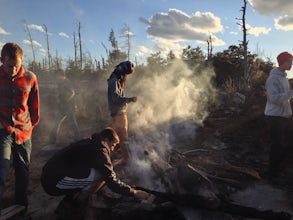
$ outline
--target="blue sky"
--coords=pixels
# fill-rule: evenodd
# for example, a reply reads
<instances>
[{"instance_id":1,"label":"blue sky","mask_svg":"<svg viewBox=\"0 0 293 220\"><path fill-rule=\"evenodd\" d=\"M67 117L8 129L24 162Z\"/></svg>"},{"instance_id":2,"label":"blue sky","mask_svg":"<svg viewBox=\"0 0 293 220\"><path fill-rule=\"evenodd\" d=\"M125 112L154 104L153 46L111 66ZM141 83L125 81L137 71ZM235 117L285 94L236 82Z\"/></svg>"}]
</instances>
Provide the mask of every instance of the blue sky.
<instances>
[{"instance_id":1,"label":"blue sky","mask_svg":"<svg viewBox=\"0 0 293 220\"><path fill-rule=\"evenodd\" d=\"M29 29L34 43L37 59L43 58L46 54L47 43L43 28L45 24L49 34L49 41L51 53L66 58L74 56L73 33L78 33L78 23L81 23L81 38L84 51L94 59L101 60L102 57L106 58L104 44L107 49L112 49L108 40L111 29L113 29L120 48L123 50L125 38L121 37L123 28L126 24L130 28L131 40L131 59L137 58L137 60L142 62L146 56L159 50L163 53L167 53L171 50L176 53L181 53L183 48L188 45L201 47L204 52L207 48L206 41L208 36L212 35L213 52L222 51L232 45L238 45L242 39L242 32L236 20L242 17L241 9L243 5L243 0L105 0L21 0L0 0L1 4L0 11L0 47L6 42L15 42L22 46L25 52L26 60L33 59L28 35L25 31L25 23ZM278 53L284 51L292 52L293 26L293 0L249 0L247 7L246 20L248 31L249 50L263 58L269 58L274 62Z\"/></svg>"}]
</instances>

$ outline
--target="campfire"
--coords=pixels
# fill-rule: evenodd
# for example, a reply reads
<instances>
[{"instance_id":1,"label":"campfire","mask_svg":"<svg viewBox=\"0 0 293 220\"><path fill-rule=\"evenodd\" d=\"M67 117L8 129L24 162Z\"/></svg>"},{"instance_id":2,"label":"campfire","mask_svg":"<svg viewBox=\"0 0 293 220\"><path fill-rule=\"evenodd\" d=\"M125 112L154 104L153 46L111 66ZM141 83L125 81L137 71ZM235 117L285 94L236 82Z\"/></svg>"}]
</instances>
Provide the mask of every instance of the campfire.
<instances>
[{"instance_id":1,"label":"campfire","mask_svg":"<svg viewBox=\"0 0 293 220\"><path fill-rule=\"evenodd\" d=\"M126 198L112 192L106 188L101 195L99 195L89 208L87 219L164 219L180 220L191 219L214 219L221 220L236 219L246 217L252 219L284 220L291 219L291 214L285 211L268 209L260 209L256 207L242 205L236 201L232 201L230 197L221 191L217 184L240 189L247 187L239 180L225 177L221 177L208 171L206 167L212 168L212 170L228 172L239 175L244 175L250 178L258 180L262 177L253 169L245 167L240 167L229 164L222 164L202 156L190 157L187 155L195 152L189 151L184 154L172 149L166 158L160 157L158 153L153 149L144 149L143 154L144 158L142 163L142 155L140 155L140 165L134 164L130 165L127 172L132 172L129 178L123 179L138 189L145 190L151 194L150 198L146 201L140 202L131 198ZM143 176L148 172L148 182ZM145 170L142 172L137 166L142 166ZM136 173L131 169L136 166ZM121 174L121 171L116 171Z\"/></svg>"}]
</instances>

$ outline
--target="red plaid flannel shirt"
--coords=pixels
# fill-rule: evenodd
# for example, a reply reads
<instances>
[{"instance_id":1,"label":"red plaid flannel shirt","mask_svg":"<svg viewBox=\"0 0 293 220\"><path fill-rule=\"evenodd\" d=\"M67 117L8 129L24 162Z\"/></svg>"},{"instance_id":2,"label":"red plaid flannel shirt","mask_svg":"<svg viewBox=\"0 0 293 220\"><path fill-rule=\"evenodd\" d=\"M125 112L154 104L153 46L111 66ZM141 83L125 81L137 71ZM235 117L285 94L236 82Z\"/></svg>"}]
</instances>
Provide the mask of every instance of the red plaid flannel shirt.
<instances>
[{"instance_id":1,"label":"red plaid flannel shirt","mask_svg":"<svg viewBox=\"0 0 293 220\"><path fill-rule=\"evenodd\" d=\"M3 72L3 66L1 66L0 70L0 128L5 128L9 134L15 133L15 139L16 143L20 144L27 140L31 138L33 129L35 125L39 122L40 117L40 113L39 92L38 84L36 75L22 67L21 68L16 77L12 78Z\"/></svg>"}]
</instances>

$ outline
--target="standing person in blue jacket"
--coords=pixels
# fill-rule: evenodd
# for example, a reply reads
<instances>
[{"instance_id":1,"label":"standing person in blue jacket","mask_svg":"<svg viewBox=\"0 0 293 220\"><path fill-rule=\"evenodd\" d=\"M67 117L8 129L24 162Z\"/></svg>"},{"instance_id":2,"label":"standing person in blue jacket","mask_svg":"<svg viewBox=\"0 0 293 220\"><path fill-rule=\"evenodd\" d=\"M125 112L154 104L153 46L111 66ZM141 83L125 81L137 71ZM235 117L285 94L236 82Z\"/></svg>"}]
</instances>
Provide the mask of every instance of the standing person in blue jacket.
<instances>
[{"instance_id":1,"label":"standing person in blue jacket","mask_svg":"<svg viewBox=\"0 0 293 220\"><path fill-rule=\"evenodd\" d=\"M136 96L130 97L126 97L124 91L126 83L126 79L128 75L134 73L134 64L130 61L125 61L118 64L110 76L108 80L108 100L109 110L112 118L112 122L111 127L115 129L118 134L120 139L120 143L122 158L117 164L125 163L129 160L130 154L128 144L128 120L126 111L128 102L129 103L138 101Z\"/></svg>"},{"instance_id":2,"label":"standing person in blue jacket","mask_svg":"<svg viewBox=\"0 0 293 220\"><path fill-rule=\"evenodd\" d=\"M266 87L267 101L264 113L269 126L271 142L269 158L269 170L268 174L270 179L276 178L279 173L281 164L285 159L289 149L289 147L293 147L293 126L292 109L289 101L293 98L293 91L290 85L288 80L286 71L290 70L292 66L292 62L293 58L292 54L286 52L282 52L277 56L278 66L272 69L266 82Z\"/></svg>"}]
</instances>

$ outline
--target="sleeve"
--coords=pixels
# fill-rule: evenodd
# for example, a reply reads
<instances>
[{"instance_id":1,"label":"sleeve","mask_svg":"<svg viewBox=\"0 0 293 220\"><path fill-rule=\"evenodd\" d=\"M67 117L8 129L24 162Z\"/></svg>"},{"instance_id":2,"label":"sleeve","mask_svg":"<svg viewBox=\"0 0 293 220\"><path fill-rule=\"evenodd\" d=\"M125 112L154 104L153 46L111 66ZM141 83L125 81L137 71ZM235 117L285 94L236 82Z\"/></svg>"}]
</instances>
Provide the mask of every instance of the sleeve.
<instances>
[{"instance_id":1,"label":"sleeve","mask_svg":"<svg viewBox=\"0 0 293 220\"><path fill-rule=\"evenodd\" d=\"M38 82L36 76L34 76L32 82L31 90L29 95L28 104L31 120L32 125L33 127L38 124L38 123L40 119L40 106L39 91Z\"/></svg>"},{"instance_id":2,"label":"sleeve","mask_svg":"<svg viewBox=\"0 0 293 220\"><path fill-rule=\"evenodd\" d=\"M268 97L272 103L279 104L284 103L282 102L287 101L293 97L293 90L289 89L288 91L284 92L282 92L282 87L281 83L277 80L273 78L271 78L267 81L266 86L266 88Z\"/></svg>"},{"instance_id":3,"label":"sleeve","mask_svg":"<svg viewBox=\"0 0 293 220\"><path fill-rule=\"evenodd\" d=\"M101 152L99 152L97 160L98 164L98 170L101 174L106 182L107 186L114 192L124 195L129 196L133 196L134 192L131 186L119 180L116 176L116 174L114 170L113 171L113 166L111 161L110 156L106 149L102 149Z\"/></svg>"},{"instance_id":4,"label":"sleeve","mask_svg":"<svg viewBox=\"0 0 293 220\"><path fill-rule=\"evenodd\" d=\"M118 80L114 80L110 79L109 82L108 87L109 85L109 94L111 99L113 103L117 104L121 104L128 103L132 101L132 99L127 97L124 97L123 92L121 88L120 83L119 84Z\"/></svg>"}]
</instances>

